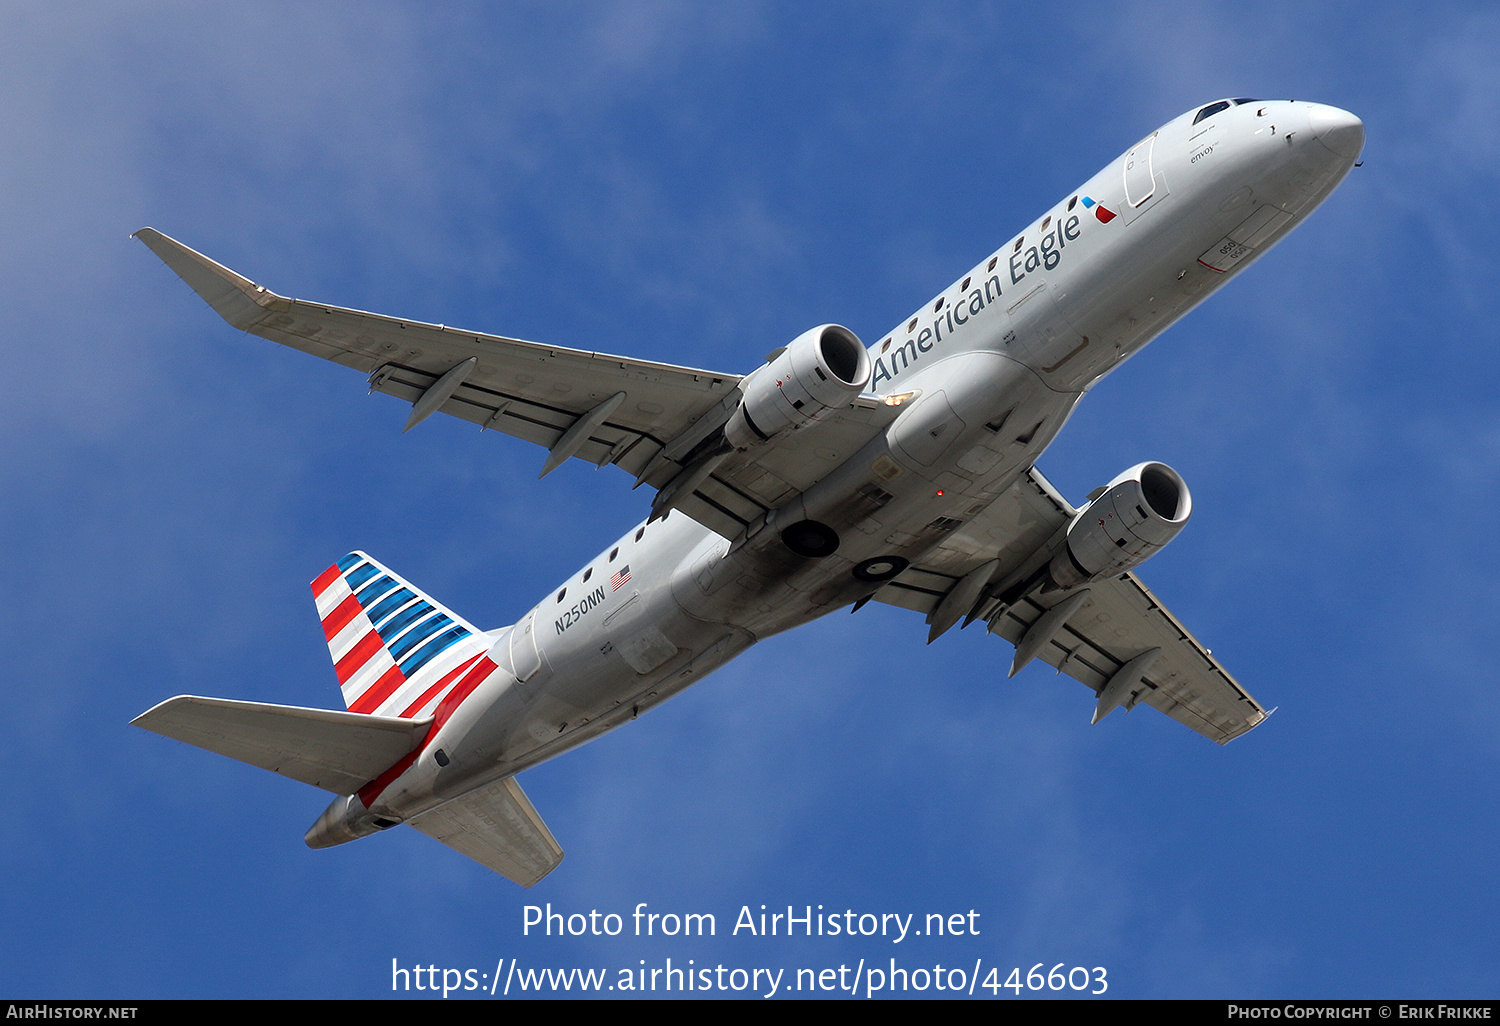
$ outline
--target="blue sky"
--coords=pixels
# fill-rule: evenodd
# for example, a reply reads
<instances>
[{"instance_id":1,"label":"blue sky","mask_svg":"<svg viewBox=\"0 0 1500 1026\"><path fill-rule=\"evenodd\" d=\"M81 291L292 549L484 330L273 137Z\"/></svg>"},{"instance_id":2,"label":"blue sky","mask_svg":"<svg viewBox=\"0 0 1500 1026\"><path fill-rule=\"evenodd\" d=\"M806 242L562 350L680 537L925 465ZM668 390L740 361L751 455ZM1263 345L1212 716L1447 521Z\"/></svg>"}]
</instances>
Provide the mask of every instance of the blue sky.
<instances>
[{"instance_id":1,"label":"blue sky","mask_svg":"<svg viewBox=\"0 0 1500 1026\"><path fill-rule=\"evenodd\" d=\"M0 571L13 610L0 628L9 668L8 812L0 826L0 992L27 997L384 996L392 961L489 972L500 957L534 968L712 965L797 969L869 964L1107 967L1112 997L1497 996L1499 701L1492 649L1500 596L1494 169L1500 156L1500 16L1486 3L1364 7L1302 3L1084 4L1041 14L1033 4L52 4L0 8L0 290L8 362ZM743 373L810 325L836 320L873 339L1141 136L1182 111L1224 95L1312 98L1354 110L1367 124L1365 163L1295 235L1095 389L1039 466L1074 500L1144 458L1170 462L1195 492L1193 524L1142 576L1276 716L1223 750L1148 709L1089 727L1090 693L1039 665L1006 682L1010 647L969 629L927 647L919 616L873 605L771 640L638 722L521 778L569 856L528 893L408 829L315 853L300 838L327 802L324 793L129 727L133 715L178 692L337 708L339 698L306 583L341 553L363 547L481 626L505 625L648 509L623 473L572 464L537 482L541 450L437 417L403 437L406 409L347 371L230 330L128 234L149 223L285 294L564 345ZM728 935L741 905L884 913L980 912L976 938L773 938ZM562 912L713 912L720 935L704 940L522 936L522 906L549 903Z\"/></svg>"}]
</instances>

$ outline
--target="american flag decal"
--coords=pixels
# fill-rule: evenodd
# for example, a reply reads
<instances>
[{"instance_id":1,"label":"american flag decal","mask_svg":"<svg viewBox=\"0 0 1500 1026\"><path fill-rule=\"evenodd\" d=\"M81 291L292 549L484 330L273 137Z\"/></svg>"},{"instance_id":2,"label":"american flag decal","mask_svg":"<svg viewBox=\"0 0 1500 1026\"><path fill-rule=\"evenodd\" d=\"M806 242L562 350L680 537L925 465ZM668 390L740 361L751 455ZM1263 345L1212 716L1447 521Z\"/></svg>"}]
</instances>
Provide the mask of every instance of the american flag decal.
<instances>
[{"instance_id":1,"label":"american flag decal","mask_svg":"<svg viewBox=\"0 0 1500 1026\"><path fill-rule=\"evenodd\" d=\"M611 577L610 582L612 592L618 589L630 580L630 569L627 564Z\"/></svg>"}]
</instances>

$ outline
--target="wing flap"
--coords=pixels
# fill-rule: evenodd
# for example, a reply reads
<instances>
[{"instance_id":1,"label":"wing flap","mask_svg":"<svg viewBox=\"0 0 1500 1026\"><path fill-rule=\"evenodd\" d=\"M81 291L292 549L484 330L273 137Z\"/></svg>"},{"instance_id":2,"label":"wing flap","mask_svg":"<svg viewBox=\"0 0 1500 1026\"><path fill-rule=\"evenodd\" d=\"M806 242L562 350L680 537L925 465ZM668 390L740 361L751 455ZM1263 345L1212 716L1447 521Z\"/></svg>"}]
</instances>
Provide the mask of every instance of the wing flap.
<instances>
[{"instance_id":1,"label":"wing flap","mask_svg":"<svg viewBox=\"0 0 1500 1026\"><path fill-rule=\"evenodd\" d=\"M511 777L485 786L407 821L412 827L524 887L531 887L562 862L563 851L515 779Z\"/></svg>"},{"instance_id":2,"label":"wing flap","mask_svg":"<svg viewBox=\"0 0 1500 1026\"><path fill-rule=\"evenodd\" d=\"M466 381L439 408L440 412L474 423L484 430L495 430L551 450L581 415L554 402L544 402ZM613 462L636 475L662 447L661 442L643 431L613 423L610 417L591 431L574 455L599 467ZM441 375L400 363L385 363L370 376L370 389L415 404Z\"/></svg>"},{"instance_id":3,"label":"wing flap","mask_svg":"<svg viewBox=\"0 0 1500 1026\"><path fill-rule=\"evenodd\" d=\"M192 696L177 696L161 703L131 721L134 725L338 794L350 794L380 774L420 744L432 722L431 718L417 720Z\"/></svg>"}]
</instances>

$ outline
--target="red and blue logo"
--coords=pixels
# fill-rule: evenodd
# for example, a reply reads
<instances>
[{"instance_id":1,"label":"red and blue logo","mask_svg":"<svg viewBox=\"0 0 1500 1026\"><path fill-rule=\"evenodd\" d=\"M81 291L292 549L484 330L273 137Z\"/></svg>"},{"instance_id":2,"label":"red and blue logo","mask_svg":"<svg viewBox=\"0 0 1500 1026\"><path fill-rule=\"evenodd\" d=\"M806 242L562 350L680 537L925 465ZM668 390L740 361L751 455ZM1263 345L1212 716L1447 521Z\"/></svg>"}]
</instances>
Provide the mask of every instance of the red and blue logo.
<instances>
[{"instance_id":1,"label":"red and blue logo","mask_svg":"<svg viewBox=\"0 0 1500 1026\"><path fill-rule=\"evenodd\" d=\"M1086 196L1081 198L1083 203L1086 208L1093 209L1098 220L1102 223L1107 223L1117 216L1115 212L1111 211L1091 198Z\"/></svg>"}]
</instances>

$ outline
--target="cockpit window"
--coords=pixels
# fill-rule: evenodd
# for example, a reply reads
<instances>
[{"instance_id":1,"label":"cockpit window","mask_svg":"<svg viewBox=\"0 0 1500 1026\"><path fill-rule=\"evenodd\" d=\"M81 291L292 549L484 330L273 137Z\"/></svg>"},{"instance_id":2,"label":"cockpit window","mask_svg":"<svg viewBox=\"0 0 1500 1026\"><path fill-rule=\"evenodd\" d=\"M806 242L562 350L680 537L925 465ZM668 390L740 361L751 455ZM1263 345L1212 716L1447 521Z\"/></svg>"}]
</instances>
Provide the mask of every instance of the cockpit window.
<instances>
[{"instance_id":1,"label":"cockpit window","mask_svg":"<svg viewBox=\"0 0 1500 1026\"><path fill-rule=\"evenodd\" d=\"M1201 109L1195 117L1193 124L1196 124L1228 108L1232 105L1230 101L1226 100L1222 100L1209 105Z\"/></svg>"},{"instance_id":2,"label":"cockpit window","mask_svg":"<svg viewBox=\"0 0 1500 1026\"><path fill-rule=\"evenodd\" d=\"M1242 104L1259 102L1259 100L1252 98L1237 98L1232 101L1236 105L1242 105Z\"/></svg>"}]
</instances>

